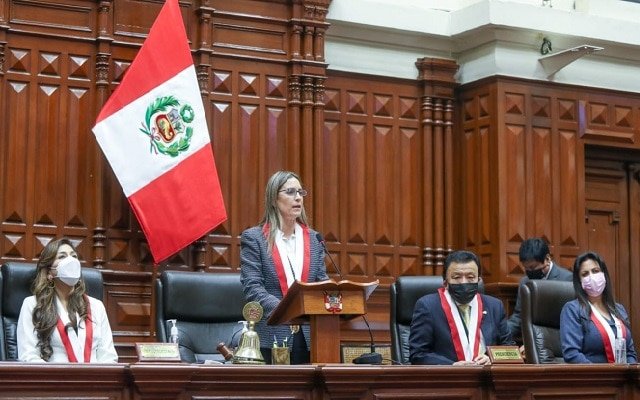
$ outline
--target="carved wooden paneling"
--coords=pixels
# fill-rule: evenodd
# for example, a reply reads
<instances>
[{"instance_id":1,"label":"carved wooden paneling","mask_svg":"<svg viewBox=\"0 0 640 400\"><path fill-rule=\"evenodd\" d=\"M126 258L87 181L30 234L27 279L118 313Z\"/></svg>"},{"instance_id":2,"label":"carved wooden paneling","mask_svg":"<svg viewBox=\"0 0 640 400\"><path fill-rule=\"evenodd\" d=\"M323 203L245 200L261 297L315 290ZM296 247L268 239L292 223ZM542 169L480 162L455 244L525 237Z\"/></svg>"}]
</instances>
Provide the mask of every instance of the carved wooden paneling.
<instances>
[{"instance_id":1,"label":"carved wooden paneling","mask_svg":"<svg viewBox=\"0 0 640 400\"><path fill-rule=\"evenodd\" d=\"M526 198L523 194L527 188L525 158L521 155L525 154L526 144L526 138L525 127L521 125L509 124L505 126L505 148L506 162L509 168L506 168L506 179L505 186L507 193L511 201L506 202L507 211L507 215L525 215L527 210ZM506 236L509 241L522 241L525 230L525 220L509 218L506 225Z\"/></svg>"},{"instance_id":2,"label":"carved wooden paneling","mask_svg":"<svg viewBox=\"0 0 640 400\"><path fill-rule=\"evenodd\" d=\"M485 279L490 282L519 280L524 272L519 264L518 251L521 242L528 237L539 236L549 241L553 255L562 264L576 256L582 243L580 222L582 217L581 172L583 167L582 152L578 135L579 126L577 94L507 79L496 79L473 85L462 91L463 107L461 122L466 133L462 142L466 148L470 146L469 134L476 134L478 142L467 150L467 154L480 153L479 160L470 155L465 157L467 175L463 180L469 196L480 196L472 207L462 207L468 215L467 230L466 246L480 253L485 269ZM485 128L480 118L481 110L490 115L494 109L499 111L489 128ZM490 97L495 87L497 96ZM469 230L474 225L476 230Z\"/></svg>"},{"instance_id":3,"label":"carved wooden paneling","mask_svg":"<svg viewBox=\"0 0 640 400\"><path fill-rule=\"evenodd\" d=\"M91 128L92 101L91 78L87 64L91 48L85 45L76 45L71 52L65 42L58 40L41 40L34 44L21 37L12 37L7 49L8 57L3 96L6 113L3 119L4 145L2 149L1 191L6 194L1 201L3 239L0 252L5 258L33 260L52 237L65 235L72 238L86 259L90 255L91 243L87 238L93 223L93 166L95 154L91 151L95 145L92 137L85 135Z\"/></svg>"},{"instance_id":4,"label":"carved wooden paneling","mask_svg":"<svg viewBox=\"0 0 640 400\"><path fill-rule=\"evenodd\" d=\"M615 143L619 145L632 146L636 148L640 145L638 138L640 133L638 129L638 107L637 100L621 97L590 95L579 103L580 111L585 120L580 133L582 138L599 142L604 142Z\"/></svg>"},{"instance_id":5,"label":"carved wooden paneling","mask_svg":"<svg viewBox=\"0 0 640 400\"><path fill-rule=\"evenodd\" d=\"M95 30L95 14L97 3L89 3L77 0L39 2L20 0L11 2L11 9L9 23L14 29L26 32L34 32L60 36L92 38Z\"/></svg>"},{"instance_id":6,"label":"carved wooden paneling","mask_svg":"<svg viewBox=\"0 0 640 400\"><path fill-rule=\"evenodd\" d=\"M316 216L332 251L338 249L339 256L336 260L343 268L343 274L364 279L378 279L386 283L399 274L419 274L421 250L420 217L422 213L420 182L422 178L421 138L418 129L418 88L410 82L378 82L374 86L362 75L331 74L326 82L325 117L322 143L321 170L326 171L323 197L315 200L323 204L323 213Z\"/></svg>"},{"instance_id":7,"label":"carved wooden paneling","mask_svg":"<svg viewBox=\"0 0 640 400\"><path fill-rule=\"evenodd\" d=\"M568 130L559 130L559 136L558 147L560 155L558 170L559 174L559 186L558 193L562 200L560 202L561 206L558 215L557 210L553 217L559 217L560 222L559 227L560 234L558 244L567 250L558 252L559 257L567 253L575 255L575 249L579 244L579 234L581 218L580 205L582 199L580 182L582 181L581 171L582 159L582 153L577 138L576 132Z\"/></svg>"},{"instance_id":8,"label":"carved wooden paneling","mask_svg":"<svg viewBox=\"0 0 640 400\"><path fill-rule=\"evenodd\" d=\"M460 189L461 197L460 212L456 216L458 226L463 227L464 236L460 246L475 251L480 258L485 279L489 281L498 280L498 264L494 261L497 229L503 219L504 208L487 206L498 201L498 185L500 180L498 176L498 154L496 133L495 111L496 107L494 89L490 84L483 87L473 88L460 94L465 112L463 113L462 126L464 133L460 141L461 150L460 165ZM510 106L511 112L517 112L517 107Z\"/></svg>"},{"instance_id":9,"label":"carved wooden paneling","mask_svg":"<svg viewBox=\"0 0 640 400\"><path fill-rule=\"evenodd\" d=\"M349 277L363 280L380 279L382 286L370 309L377 339L386 340L386 288L398 275L441 274L443 260L452 249L463 247L476 251L482 259L487 282L515 282L522 274L516 251L524 237L539 235L550 240L554 257L566 266L589 244L585 223L584 144L595 144L640 150L640 98L633 94L493 77L453 91L456 66L452 60L419 59L416 65L418 80L403 80L329 71L324 61L324 33L329 27L325 20L330 0L251 0L241 1L209 0L201 2L180 2L208 117L213 147L229 219L218 228L156 268L214 272L239 270L239 233L261 220L264 184L274 170L285 168L299 172L311 194L304 200L313 226L324 234L331 254ZM144 317L151 307L152 260L146 241L121 189L90 132L96 114L123 77L161 7L162 2L57 0L46 2L18 0L5 3L6 26L0 27L1 80L0 191L0 259L35 260L50 238L67 235L77 243L84 262L104 269L108 288L105 299L120 349L152 335L152 323ZM366 340L360 323L354 323L346 337Z\"/></svg>"}]
</instances>

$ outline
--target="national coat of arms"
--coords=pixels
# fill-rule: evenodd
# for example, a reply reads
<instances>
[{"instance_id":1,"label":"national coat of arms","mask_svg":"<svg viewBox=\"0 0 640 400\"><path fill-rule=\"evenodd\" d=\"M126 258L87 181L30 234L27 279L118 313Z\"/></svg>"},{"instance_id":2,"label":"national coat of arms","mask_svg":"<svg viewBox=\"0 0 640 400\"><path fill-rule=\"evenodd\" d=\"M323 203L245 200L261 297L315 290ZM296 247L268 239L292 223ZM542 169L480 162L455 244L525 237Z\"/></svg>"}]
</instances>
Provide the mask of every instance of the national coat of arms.
<instances>
[{"instance_id":1,"label":"national coat of arms","mask_svg":"<svg viewBox=\"0 0 640 400\"><path fill-rule=\"evenodd\" d=\"M342 294L338 292L339 293L330 293L324 292L324 297L325 309L330 312L334 313L338 313L342 311L343 307L342 298Z\"/></svg>"},{"instance_id":2,"label":"national coat of arms","mask_svg":"<svg viewBox=\"0 0 640 400\"><path fill-rule=\"evenodd\" d=\"M145 115L145 120L139 130L150 138L150 152L153 152L175 157L189 148L190 143L193 133L193 129L189 124L194 121L195 115L193 108L187 103L183 104L173 96L163 96L155 99L153 103L148 106Z\"/></svg>"}]
</instances>

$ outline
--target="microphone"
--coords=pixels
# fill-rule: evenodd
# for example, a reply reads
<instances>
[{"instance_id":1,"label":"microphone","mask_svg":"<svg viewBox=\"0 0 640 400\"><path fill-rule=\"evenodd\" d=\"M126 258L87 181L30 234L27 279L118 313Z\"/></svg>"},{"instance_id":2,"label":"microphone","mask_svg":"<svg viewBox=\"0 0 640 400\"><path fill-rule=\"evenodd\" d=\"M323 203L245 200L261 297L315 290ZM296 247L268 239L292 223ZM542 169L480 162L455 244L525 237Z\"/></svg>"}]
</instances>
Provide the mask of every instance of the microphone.
<instances>
[{"instance_id":1,"label":"microphone","mask_svg":"<svg viewBox=\"0 0 640 400\"><path fill-rule=\"evenodd\" d=\"M368 354L363 354L353 359L353 364L375 364L377 365L382 363L382 355L375 351L375 346L371 328L365 315L361 315L367 327L368 332L370 336L370 348L371 352ZM327 249L326 244L321 234L318 231L315 236L322 246L326 254L329 258L332 264L339 275L341 280L345 280L340 269L330 254Z\"/></svg>"},{"instance_id":2,"label":"microphone","mask_svg":"<svg viewBox=\"0 0 640 400\"><path fill-rule=\"evenodd\" d=\"M324 250L326 255L328 255L329 258L332 264L339 275L341 280L345 280L340 269L335 262L331 255L328 251L323 237L318 231L316 234L316 238L322 246Z\"/></svg>"}]
</instances>

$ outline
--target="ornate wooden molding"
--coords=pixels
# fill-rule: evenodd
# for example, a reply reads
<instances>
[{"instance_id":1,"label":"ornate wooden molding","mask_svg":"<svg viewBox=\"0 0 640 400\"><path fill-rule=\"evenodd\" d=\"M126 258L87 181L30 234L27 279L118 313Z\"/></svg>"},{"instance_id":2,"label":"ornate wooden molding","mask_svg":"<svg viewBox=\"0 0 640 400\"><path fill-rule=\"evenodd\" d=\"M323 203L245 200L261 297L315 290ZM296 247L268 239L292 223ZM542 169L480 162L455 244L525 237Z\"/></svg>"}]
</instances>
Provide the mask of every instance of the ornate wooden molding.
<instances>
[{"instance_id":1,"label":"ornate wooden molding","mask_svg":"<svg viewBox=\"0 0 640 400\"><path fill-rule=\"evenodd\" d=\"M423 88L420 118L424 144L423 148L424 194L424 233L423 264L426 274L439 274L438 267L442 266L446 257L454 246L454 223L452 202L454 197L452 184L453 180L453 103L454 89L456 85L454 76L459 66L452 60L424 58L417 60L416 65L419 71L419 79Z\"/></svg>"}]
</instances>

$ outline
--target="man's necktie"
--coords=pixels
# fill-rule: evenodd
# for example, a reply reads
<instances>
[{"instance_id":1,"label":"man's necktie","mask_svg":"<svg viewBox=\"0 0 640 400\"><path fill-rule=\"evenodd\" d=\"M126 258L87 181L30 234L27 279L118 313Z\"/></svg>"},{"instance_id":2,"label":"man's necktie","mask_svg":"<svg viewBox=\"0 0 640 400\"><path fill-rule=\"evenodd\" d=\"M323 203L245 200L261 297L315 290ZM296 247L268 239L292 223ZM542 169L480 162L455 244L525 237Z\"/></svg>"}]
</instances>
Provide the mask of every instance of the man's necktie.
<instances>
[{"instance_id":1,"label":"man's necktie","mask_svg":"<svg viewBox=\"0 0 640 400\"><path fill-rule=\"evenodd\" d=\"M464 323L466 328L468 328L470 321L470 305L468 304L462 304L458 306Z\"/></svg>"}]
</instances>

